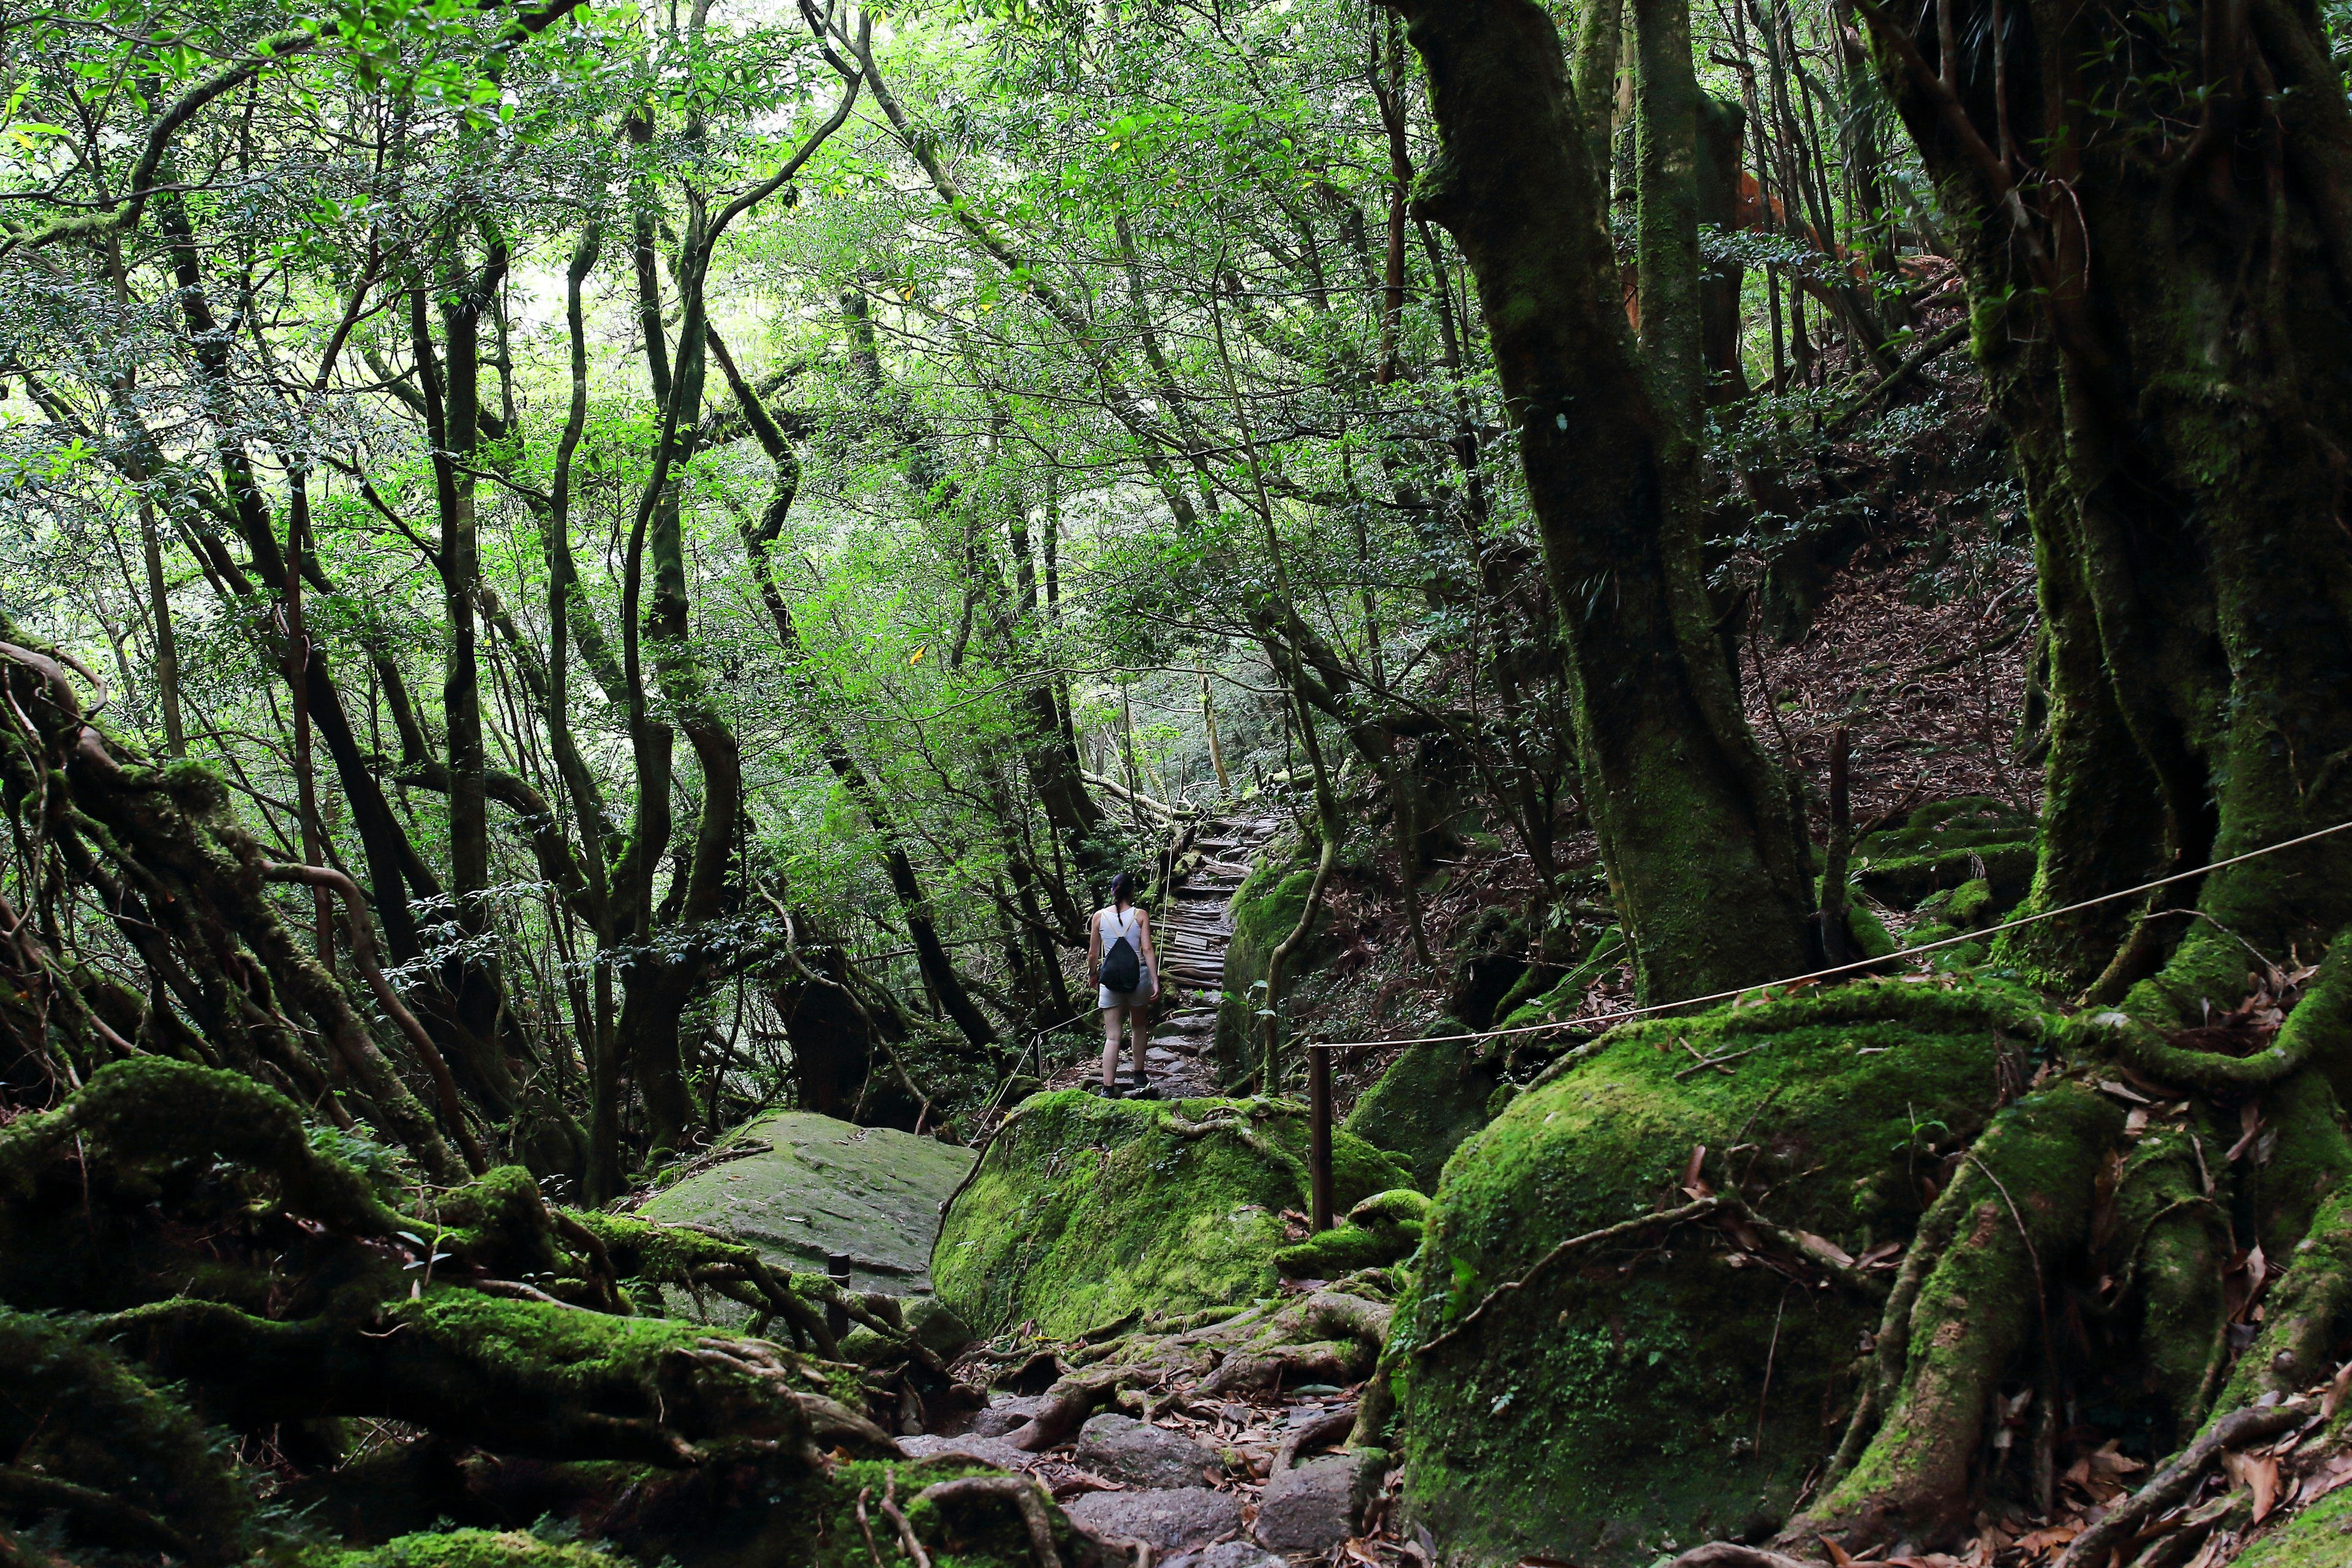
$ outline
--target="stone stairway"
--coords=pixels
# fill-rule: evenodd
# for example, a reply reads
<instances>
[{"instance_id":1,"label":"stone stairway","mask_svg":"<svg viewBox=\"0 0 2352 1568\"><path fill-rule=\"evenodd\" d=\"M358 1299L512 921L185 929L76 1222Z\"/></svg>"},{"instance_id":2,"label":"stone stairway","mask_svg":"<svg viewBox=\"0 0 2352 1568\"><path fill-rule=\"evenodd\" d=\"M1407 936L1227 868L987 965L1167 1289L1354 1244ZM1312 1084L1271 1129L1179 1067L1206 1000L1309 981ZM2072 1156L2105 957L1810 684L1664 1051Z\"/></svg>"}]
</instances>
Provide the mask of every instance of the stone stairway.
<instances>
[{"instance_id":1,"label":"stone stairway","mask_svg":"<svg viewBox=\"0 0 2352 1568\"><path fill-rule=\"evenodd\" d=\"M1192 846L1203 858L1178 879L1167 904L1154 918L1154 942L1162 970L1162 1006L1171 1009L1160 1019L1147 1051L1146 1070L1151 1087L1162 1098L1198 1097L1216 1093L1214 1066L1208 1058L1213 1042L1217 1007L1222 998L1225 952L1234 931L1231 902L1259 849L1276 831L1280 820L1271 816L1230 816L1210 819ZM1122 1059L1121 1083L1131 1084L1129 1061Z\"/></svg>"}]
</instances>

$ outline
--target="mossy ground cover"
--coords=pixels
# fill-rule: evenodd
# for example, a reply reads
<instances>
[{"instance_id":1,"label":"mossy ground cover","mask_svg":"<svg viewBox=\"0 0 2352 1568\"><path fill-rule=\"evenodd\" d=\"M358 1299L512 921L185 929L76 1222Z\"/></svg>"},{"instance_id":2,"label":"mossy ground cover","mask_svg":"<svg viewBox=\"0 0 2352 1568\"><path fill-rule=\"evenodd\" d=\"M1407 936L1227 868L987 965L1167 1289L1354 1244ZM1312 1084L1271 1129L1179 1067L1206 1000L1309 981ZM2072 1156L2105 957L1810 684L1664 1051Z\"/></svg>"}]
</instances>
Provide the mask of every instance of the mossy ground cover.
<instances>
[{"instance_id":1,"label":"mossy ground cover","mask_svg":"<svg viewBox=\"0 0 2352 1568\"><path fill-rule=\"evenodd\" d=\"M1506 1561L1528 1552L1609 1568L1651 1562L1659 1552L1778 1524L1807 1474L1835 1444L1859 1347L1878 1319L1880 1300L1723 1223L1648 1232L1569 1257L1425 1358L1404 1348L1431 1341L1563 1239L1688 1201L1683 1184L1695 1146L1708 1184L1737 1187L1762 1217L1828 1238L1853 1257L1910 1234L1940 1155L1975 1137L1994 1110L1997 1057L2027 1051L2044 1027L2031 996L2003 987L1882 984L1626 1026L1518 1097L1448 1163L1391 1355L1400 1376L1410 1509L1471 1561ZM1697 1062L1738 1052L1719 1071Z\"/></svg>"},{"instance_id":2,"label":"mossy ground cover","mask_svg":"<svg viewBox=\"0 0 2352 1568\"><path fill-rule=\"evenodd\" d=\"M1045 1335L1076 1335L1139 1310L1178 1314L1273 1295L1279 1282L1273 1258L1287 1242L1282 1213L1307 1205L1306 1123L1302 1109L1284 1101L1201 1100L1164 1102L1104 1100L1079 1089L1033 1096L991 1143L971 1184L950 1208L931 1265L939 1297L982 1335L998 1333L1032 1321ZM1341 1129L1334 1136L1335 1203L1343 1206L1410 1182L1395 1162Z\"/></svg>"},{"instance_id":3,"label":"mossy ground cover","mask_svg":"<svg viewBox=\"0 0 2352 1568\"><path fill-rule=\"evenodd\" d=\"M937 1568L1034 1568L1035 1556L1016 1509L1003 1499L918 1500L932 1484L994 1472L966 1457L948 1455L922 1460L839 1459L824 1470L784 1478L745 1467L724 1478L646 1472L615 1472L607 1543L590 1544L562 1538L571 1527L551 1518L531 1530L470 1527L414 1531L377 1544L265 1552L262 1568L628 1568L635 1562L692 1563L698 1568L915 1568L880 1502L891 1497ZM1046 1510L1064 1563L1088 1563L1097 1554L1055 1508ZM862 1499L868 1518L862 1528L856 1514Z\"/></svg>"},{"instance_id":4,"label":"mossy ground cover","mask_svg":"<svg viewBox=\"0 0 2352 1568\"><path fill-rule=\"evenodd\" d=\"M772 1265L797 1272L824 1273L828 1253L848 1253L853 1288L901 1295L929 1289L929 1258L940 1222L940 1206L969 1173L974 1155L969 1150L887 1128L865 1128L812 1112L784 1111L760 1117L731 1134L721 1150L767 1144L768 1150L722 1161L687 1176L649 1199L638 1211L649 1220L716 1226L758 1249ZM742 1317L744 1312L721 1300L712 1302L714 1316Z\"/></svg>"},{"instance_id":5,"label":"mossy ground cover","mask_svg":"<svg viewBox=\"0 0 2352 1568\"><path fill-rule=\"evenodd\" d=\"M1851 871L1855 884L1882 901L1907 909L1940 889L1956 888L1972 879L1987 880L1991 900L2005 910L2023 896L2032 881L2038 850L2032 821L1999 801L1987 796L1960 796L1921 806L1900 823L1872 832L1854 845Z\"/></svg>"},{"instance_id":6,"label":"mossy ground cover","mask_svg":"<svg viewBox=\"0 0 2352 1568\"><path fill-rule=\"evenodd\" d=\"M2236 1560L2236 1568L2341 1568L2352 1560L2352 1489L2341 1489L2330 1494L2252 1543Z\"/></svg>"}]
</instances>

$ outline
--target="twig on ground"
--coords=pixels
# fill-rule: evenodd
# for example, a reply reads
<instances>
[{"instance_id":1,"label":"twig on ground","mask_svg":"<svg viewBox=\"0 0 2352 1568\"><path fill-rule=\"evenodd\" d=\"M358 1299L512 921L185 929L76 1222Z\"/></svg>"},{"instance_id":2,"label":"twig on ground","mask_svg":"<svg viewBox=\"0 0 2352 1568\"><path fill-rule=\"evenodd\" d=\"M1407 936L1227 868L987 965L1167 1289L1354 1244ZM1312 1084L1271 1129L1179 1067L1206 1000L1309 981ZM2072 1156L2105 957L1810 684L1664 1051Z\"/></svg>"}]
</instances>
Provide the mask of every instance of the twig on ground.
<instances>
[{"instance_id":1,"label":"twig on ground","mask_svg":"<svg viewBox=\"0 0 2352 1568\"><path fill-rule=\"evenodd\" d=\"M1497 1286L1453 1328L1413 1348L1412 1354L1423 1356L1465 1333L1501 1298L1522 1289L1554 1263L1580 1247L1638 1233L1660 1226L1670 1226L1710 1215L1729 1205L1723 1196L1698 1199L1672 1210L1656 1212L1566 1239L1556 1245L1518 1278Z\"/></svg>"},{"instance_id":2,"label":"twig on ground","mask_svg":"<svg viewBox=\"0 0 2352 1568\"><path fill-rule=\"evenodd\" d=\"M907 1519L895 1502L895 1468L886 1468L886 1489L879 1507L896 1529L903 1547L915 1568L933 1568L931 1560L920 1543Z\"/></svg>"},{"instance_id":3,"label":"twig on ground","mask_svg":"<svg viewBox=\"0 0 2352 1568\"><path fill-rule=\"evenodd\" d=\"M870 1524L866 1503L871 1495L871 1487L861 1489L856 1500L855 1512L875 1568L884 1568Z\"/></svg>"}]
</instances>

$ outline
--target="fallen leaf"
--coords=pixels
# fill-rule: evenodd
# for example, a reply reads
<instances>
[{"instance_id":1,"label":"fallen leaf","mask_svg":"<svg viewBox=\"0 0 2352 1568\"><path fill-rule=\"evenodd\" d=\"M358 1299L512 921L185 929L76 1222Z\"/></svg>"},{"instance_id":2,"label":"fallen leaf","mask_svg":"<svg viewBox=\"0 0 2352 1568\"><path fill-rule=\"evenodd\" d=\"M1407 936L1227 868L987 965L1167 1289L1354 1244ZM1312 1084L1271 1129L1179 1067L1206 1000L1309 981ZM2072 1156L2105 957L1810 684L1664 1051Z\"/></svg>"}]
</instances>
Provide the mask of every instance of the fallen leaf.
<instances>
[{"instance_id":1,"label":"fallen leaf","mask_svg":"<svg viewBox=\"0 0 2352 1568\"><path fill-rule=\"evenodd\" d=\"M1825 1536L1818 1538L1828 1554L1834 1568L1848 1568L1855 1560L1840 1544Z\"/></svg>"},{"instance_id":2,"label":"fallen leaf","mask_svg":"<svg viewBox=\"0 0 2352 1568\"><path fill-rule=\"evenodd\" d=\"M2134 1105L2146 1106L2155 1103L2149 1098L2136 1091L2122 1083L2111 1080L2103 1080L2097 1086L2100 1091Z\"/></svg>"},{"instance_id":3,"label":"fallen leaf","mask_svg":"<svg viewBox=\"0 0 2352 1568\"><path fill-rule=\"evenodd\" d=\"M2063 1523L2029 1532L2016 1542L2017 1548L2032 1556L2039 1556L2053 1548L2065 1546L2080 1534L2083 1527L2074 1523Z\"/></svg>"},{"instance_id":4,"label":"fallen leaf","mask_svg":"<svg viewBox=\"0 0 2352 1568\"><path fill-rule=\"evenodd\" d=\"M2304 1479L2297 1491L2297 1506L2305 1506L2352 1481L2352 1455L2338 1455Z\"/></svg>"},{"instance_id":5,"label":"fallen leaf","mask_svg":"<svg viewBox=\"0 0 2352 1568\"><path fill-rule=\"evenodd\" d=\"M2233 1454L2224 1455L2224 1465L2233 1481L2250 1491L2253 1501L2252 1522L2259 1523L2273 1510L2278 1500L2280 1479L2278 1462L2273 1457Z\"/></svg>"},{"instance_id":6,"label":"fallen leaf","mask_svg":"<svg viewBox=\"0 0 2352 1568\"><path fill-rule=\"evenodd\" d=\"M2320 1414L2323 1421L2331 1420L2345 1403L2347 1394L2352 1394L2352 1362L2347 1362L2335 1375L2323 1397Z\"/></svg>"},{"instance_id":7,"label":"fallen leaf","mask_svg":"<svg viewBox=\"0 0 2352 1568\"><path fill-rule=\"evenodd\" d=\"M1703 1166L1707 1146L1700 1143L1694 1145L1686 1162L1680 1183L1681 1191L1695 1200L1701 1199L1713 1195L1713 1190L1704 1179Z\"/></svg>"},{"instance_id":8,"label":"fallen leaf","mask_svg":"<svg viewBox=\"0 0 2352 1568\"><path fill-rule=\"evenodd\" d=\"M2259 1107L2253 1100L2248 1100L2241 1109L2242 1136L2224 1156L2228 1162L2233 1163L2241 1158L2254 1142L2263 1125Z\"/></svg>"},{"instance_id":9,"label":"fallen leaf","mask_svg":"<svg viewBox=\"0 0 2352 1568\"><path fill-rule=\"evenodd\" d=\"M2137 1138L2144 1134L2147 1128L2149 1120L2148 1113L2145 1109L2135 1108L2127 1115L2124 1130L2126 1136Z\"/></svg>"},{"instance_id":10,"label":"fallen leaf","mask_svg":"<svg viewBox=\"0 0 2352 1568\"><path fill-rule=\"evenodd\" d=\"M1794 1233L1799 1243L1805 1250L1841 1267L1852 1267L1854 1259L1829 1239L1809 1232L1800 1230Z\"/></svg>"}]
</instances>

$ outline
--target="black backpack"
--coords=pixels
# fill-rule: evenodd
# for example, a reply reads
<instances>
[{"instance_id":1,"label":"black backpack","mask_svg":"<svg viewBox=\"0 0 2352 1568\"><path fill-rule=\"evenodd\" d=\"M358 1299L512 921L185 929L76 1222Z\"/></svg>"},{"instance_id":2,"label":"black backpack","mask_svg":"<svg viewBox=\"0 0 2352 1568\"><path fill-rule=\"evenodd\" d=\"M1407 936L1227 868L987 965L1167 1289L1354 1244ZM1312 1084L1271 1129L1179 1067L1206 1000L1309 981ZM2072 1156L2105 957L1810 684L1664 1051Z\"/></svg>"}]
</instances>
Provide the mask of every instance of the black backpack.
<instances>
[{"instance_id":1,"label":"black backpack","mask_svg":"<svg viewBox=\"0 0 2352 1568\"><path fill-rule=\"evenodd\" d=\"M1140 956L1134 946L1124 934L1116 938L1105 953L1099 972L1101 985L1113 993L1131 993L1139 987L1141 977Z\"/></svg>"}]
</instances>

